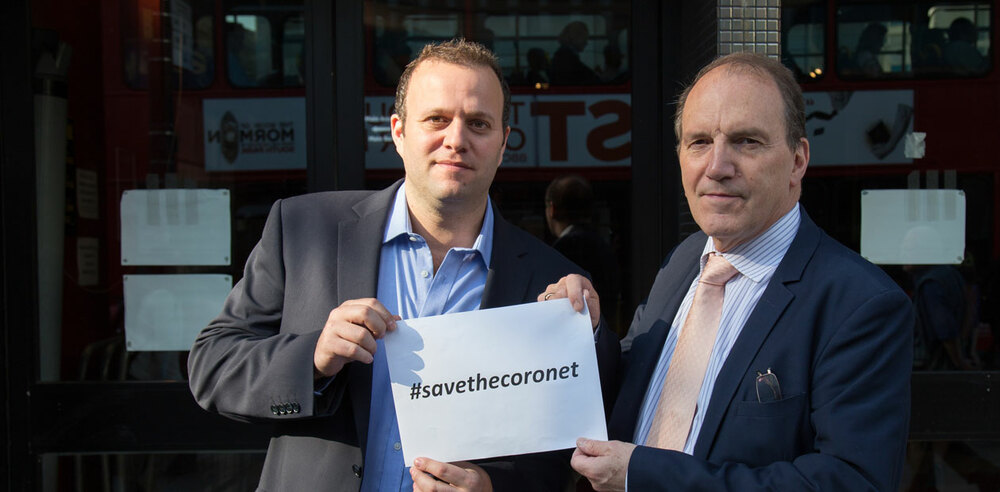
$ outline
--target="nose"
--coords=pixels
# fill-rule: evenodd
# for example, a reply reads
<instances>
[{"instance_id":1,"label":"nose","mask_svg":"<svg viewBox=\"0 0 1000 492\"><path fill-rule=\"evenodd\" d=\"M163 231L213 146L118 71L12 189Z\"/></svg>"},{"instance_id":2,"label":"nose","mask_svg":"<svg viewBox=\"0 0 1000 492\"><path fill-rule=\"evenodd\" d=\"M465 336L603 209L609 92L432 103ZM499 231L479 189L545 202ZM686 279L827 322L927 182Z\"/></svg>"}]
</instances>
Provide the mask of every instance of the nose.
<instances>
[{"instance_id":1,"label":"nose","mask_svg":"<svg viewBox=\"0 0 1000 492\"><path fill-rule=\"evenodd\" d=\"M444 131L444 138L443 145L448 149L456 153L462 153L466 151L467 140L465 124L461 118L456 118L451 121L449 125Z\"/></svg>"},{"instance_id":2,"label":"nose","mask_svg":"<svg viewBox=\"0 0 1000 492\"><path fill-rule=\"evenodd\" d=\"M734 150L728 142L722 142L713 145L705 173L708 178L717 181L733 177L736 171L735 163L733 158Z\"/></svg>"}]
</instances>

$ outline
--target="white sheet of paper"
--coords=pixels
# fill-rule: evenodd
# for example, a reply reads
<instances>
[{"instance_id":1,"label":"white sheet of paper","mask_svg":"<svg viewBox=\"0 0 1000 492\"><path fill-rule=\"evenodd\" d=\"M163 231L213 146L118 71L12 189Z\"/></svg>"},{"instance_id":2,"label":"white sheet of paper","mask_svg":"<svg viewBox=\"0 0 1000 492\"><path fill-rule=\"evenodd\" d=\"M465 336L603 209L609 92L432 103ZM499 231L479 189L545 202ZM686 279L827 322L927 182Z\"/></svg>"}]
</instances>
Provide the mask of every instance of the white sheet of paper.
<instances>
[{"instance_id":1,"label":"white sheet of paper","mask_svg":"<svg viewBox=\"0 0 1000 492\"><path fill-rule=\"evenodd\" d=\"M219 274L178 274L174 275L124 275L125 327L127 351L185 351L190 349L198 334L207 324L219 314L232 286L232 276Z\"/></svg>"},{"instance_id":2,"label":"white sheet of paper","mask_svg":"<svg viewBox=\"0 0 1000 492\"><path fill-rule=\"evenodd\" d=\"M964 260L965 246L966 202L964 191L952 189L899 189L895 190L863 190L861 198L861 231L860 254L874 264L926 265L935 264L959 264Z\"/></svg>"},{"instance_id":3,"label":"white sheet of paper","mask_svg":"<svg viewBox=\"0 0 1000 492\"><path fill-rule=\"evenodd\" d=\"M230 265L230 204L229 189L136 189L124 191L121 200L121 263L126 266L141 265Z\"/></svg>"},{"instance_id":4,"label":"white sheet of paper","mask_svg":"<svg viewBox=\"0 0 1000 492\"><path fill-rule=\"evenodd\" d=\"M567 299L558 300L400 321L385 337L386 354L406 467L418 456L448 462L573 448L578 437L606 440L607 436L594 340L589 315L575 312Z\"/></svg>"},{"instance_id":5,"label":"white sheet of paper","mask_svg":"<svg viewBox=\"0 0 1000 492\"><path fill-rule=\"evenodd\" d=\"M77 284L80 286L93 286L98 285L100 268L99 261L99 239L92 237L81 237L77 237Z\"/></svg>"}]
</instances>

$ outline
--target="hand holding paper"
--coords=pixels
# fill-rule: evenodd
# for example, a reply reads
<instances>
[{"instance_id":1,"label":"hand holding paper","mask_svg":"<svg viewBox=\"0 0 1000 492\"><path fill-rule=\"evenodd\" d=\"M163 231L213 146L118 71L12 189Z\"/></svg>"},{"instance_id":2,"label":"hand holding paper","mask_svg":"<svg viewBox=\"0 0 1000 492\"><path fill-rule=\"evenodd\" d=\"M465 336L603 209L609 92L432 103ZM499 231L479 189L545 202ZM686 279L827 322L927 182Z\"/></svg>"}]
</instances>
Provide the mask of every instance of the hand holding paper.
<instances>
[{"instance_id":1,"label":"hand holding paper","mask_svg":"<svg viewBox=\"0 0 1000 492\"><path fill-rule=\"evenodd\" d=\"M338 373L347 362L354 361L371 364L376 348L376 340L382 338L386 332L395 328L395 324L399 317L391 314L377 299L367 298L346 301L331 312L316 345L314 353L314 378L329 377Z\"/></svg>"},{"instance_id":2,"label":"hand holding paper","mask_svg":"<svg viewBox=\"0 0 1000 492\"><path fill-rule=\"evenodd\" d=\"M577 441L577 448L574 452L571 462L571 467L590 481L592 487L596 492L615 491L624 491L627 472L631 455L635 448L635 444L618 441L598 441L582 438Z\"/></svg>"},{"instance_id":3,"label":"hand holding paper","mask_svg":"<svg viewBox=\"0 0 1000 492\"><path fill-rule=\"evenodd\" d=\"M493 490L489 475L480 467L469 462L444 463L426 458L416 458L410 471L411 477L414 482L414 492L428 492L442 490L453 490L475 492L489 492Z\"/></svg>"},{"instance_id":4,"label":"hand holding paper","mask_svg":"<svg viewBox=\"0 0 1000 492\"><path fill-rule=\"evenodd\" d=\"M538 295L537 301L546 301L564 298L568 298L576 311L585 314L589 312L592 328L596 329L600 319L600 306L599 297L590 280L581 275L571 274L562 278L555 284L550 284L546 287L545 291Z\"/></svg>"}]
</instances>

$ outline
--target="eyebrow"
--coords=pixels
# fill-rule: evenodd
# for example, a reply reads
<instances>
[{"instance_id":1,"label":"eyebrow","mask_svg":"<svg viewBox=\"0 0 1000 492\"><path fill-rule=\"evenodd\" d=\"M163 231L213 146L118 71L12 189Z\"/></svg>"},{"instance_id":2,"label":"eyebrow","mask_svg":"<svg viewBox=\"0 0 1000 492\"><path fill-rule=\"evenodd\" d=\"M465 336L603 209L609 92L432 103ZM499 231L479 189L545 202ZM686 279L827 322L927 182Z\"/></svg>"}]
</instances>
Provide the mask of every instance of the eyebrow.
<instances>
[{"instance_id":1,"label":"eyebrow","mask_svg":"<svg viewBox=\"0 0 1000 492\"><path fill-rule=\"evenodd\" d=\"M724 135L730 139L750 136L755 137L761 137L767 135L767 132L762 128L754 126L748 126L746 127L742 127L730 132L725 132ZM710 138L714 140L714 138L711 132L699 131L693 131L689 133L683 134L681 140L684 141L703 138Z\"/></svg>"},{"instance_id":2,"label":"eyebrow","mask_svg":"<svg viewBox=\"0 0 1000 492\"><path fill-rule=\"evenodd\" d=\"M487 112L483 111L473 111L464 115L466 119L481 119L488 120L492 123L498 119ZM420 114L424 116L447 114L451 114L454 112L441 108L432 108Z\"/></svg>"}]
</instances>

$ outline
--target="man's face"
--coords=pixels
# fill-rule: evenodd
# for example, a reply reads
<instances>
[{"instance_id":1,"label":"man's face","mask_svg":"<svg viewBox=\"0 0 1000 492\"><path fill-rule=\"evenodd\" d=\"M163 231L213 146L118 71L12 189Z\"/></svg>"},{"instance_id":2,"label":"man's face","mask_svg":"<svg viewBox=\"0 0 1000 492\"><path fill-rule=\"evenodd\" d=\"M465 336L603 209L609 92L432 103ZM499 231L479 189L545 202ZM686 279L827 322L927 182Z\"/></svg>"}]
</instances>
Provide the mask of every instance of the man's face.
<instances>
[{"instance_id":1,"label":"man's face","mask_svg":"<svg viewBox=\"0 0 1000 492\"><path fill-rule=\"evenodd\" d=\"M396 114L391 119L393 141L404 163L408 201L422 201L432 206L485 202L488 191L502 158L509 129L504 127L502 120L503 98L500 82L492 71L482 67L472 68L429 59L417 66L411 76L405 102L406 119L403 123Z\"/></svg>"},{"instance_id":2,"label":"man's face","mask_svg":"<svg viewBox=\"0 0 1000 492\"><path fill-rule=\"evenodd\" d=\"M808 141L804 137L794 151L788 145L783 113L784 105L776 84L765 76L723 66L711 71L702 78L689 93L682 115L682 132L678 150L684 191L694 218L703 231L714 238L717 250L726 251L759 235L791 209L798 200L801 181L807 167L809 155Z\"/></svg>"}]
</instances>

